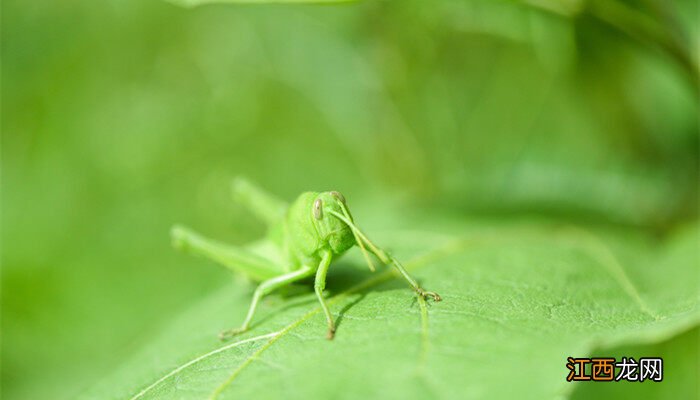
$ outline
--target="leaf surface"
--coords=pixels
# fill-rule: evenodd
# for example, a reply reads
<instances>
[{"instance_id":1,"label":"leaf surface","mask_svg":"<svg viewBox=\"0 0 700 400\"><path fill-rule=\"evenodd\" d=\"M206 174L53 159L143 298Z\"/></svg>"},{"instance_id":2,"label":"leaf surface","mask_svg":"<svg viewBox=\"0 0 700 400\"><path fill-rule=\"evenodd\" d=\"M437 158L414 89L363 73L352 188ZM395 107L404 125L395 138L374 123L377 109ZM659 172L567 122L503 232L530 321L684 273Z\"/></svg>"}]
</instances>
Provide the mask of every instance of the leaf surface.
<instances>
[{"instance_id":1,"label":"leaf surface","mask_svg":"<svg viewBox=\"0 0 700 400\"><path fill-rule=\"evenodd\" d=\"M207 4L221 3L240 4L321 4L344 3L353 2L358 0L169 0L170 2L187 7L192 7Z\"/></svg>"},{"instance_id":2,"label":"leaf surface","mask_svg":"<svg viewBox=\"0 0 700 400\"><path fill-rule=\"evenodd\" d=\"M328 296L339 327L334 341L325 340L325 321L312 292L266 298L250 332L227 343L217 342L215 333L239 322L245 314L252 288L243 282L230 283L185 311L146 347L104 381L83 394L84 398L147 399L248 399L367 398L511 398L513 393L535 399L568 397L577 385L566 381L566 356L587 357L598 349L625 344L656 343L697 326L699 320L697 280L687 279L697 273L697 227L688 228L667 239L663 245L650 245L649 238L618 232L595 231L537 223L480 225L453 221L436 230L427 230L383 232L377 235L378 242L387 244L426 288L442 294L444 301L437 303L419 301L393 271L385 268L371 276L356 252L334 265L329 273Z\"/></svg>"}]
</instances>

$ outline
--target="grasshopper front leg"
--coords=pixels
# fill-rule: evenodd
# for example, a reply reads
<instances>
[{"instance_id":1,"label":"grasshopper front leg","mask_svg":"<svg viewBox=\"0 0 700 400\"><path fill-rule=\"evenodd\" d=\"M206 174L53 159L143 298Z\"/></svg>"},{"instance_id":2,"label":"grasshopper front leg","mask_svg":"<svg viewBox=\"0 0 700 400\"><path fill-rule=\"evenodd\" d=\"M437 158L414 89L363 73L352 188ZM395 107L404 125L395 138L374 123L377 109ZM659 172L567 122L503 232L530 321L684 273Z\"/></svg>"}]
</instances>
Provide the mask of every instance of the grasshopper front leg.
<instances>
[{"instance_id":1,"label":"grasshopper front leg","mask_svg":"<svg viewBox=\"0 0 700 400\"><path fill-rule=\"evenodd\" d=\"M295 271L267 280L261 283L256 289L246 317L242 325L238 328L230 329L220 333L219 338L224 340L248 330L251 321L253 317L260 299L274 290L313 275L313 270L308 267L303 267Z\"/></svg>"},{"instance_id":2,"label":"grasshopper front leg","mask_svg":"<svg viewBox=\"0 0 700 400\"><path fill-rule=\"evenodd\" d=\"M437 302L442 300L441 296L434 292L427 291L420 287L416 280L408 274L406 270L399 261L369 240L365 234L352 222L349 212L345 209L346 214L344 215L331 211L331 213L344 222L351 228L356 236L357 243L364 253L366 245L370 252L376 256L383 264L392 264L409 284L417 294L425 299L430 298Z\"/></svg>"},{"instance_id":3,"label":"grasshopper front leg","mask_svg":"<svg viewBox=\"0 0 700 400\"><path fill-rule=\"evenodd\" d=\"M327 339L332 340L335 333L335 326L332 315L328 306L323 296L323 292L325 288L327 272L332 259L332 253L328 250L324 255L316 272L314 288L317 297L325 314L327 320L328 328Z\"/></svg>"},{"instance_id":4,"label":"grasshopper front leg","mask_svg":"<svg viewBox=\"0 0 700 400\"><path fill-rule=\"evenodd\" d=\"M388 256L385 252L381 258L379 259L386 264L388 259L391 263L411 286L415 290L417 294L425 299L430 298L437 302L441 301L442 299L440 295L436 293L431 291L427 291L421 288L414 278L411 277L405 269L393 256Z\"/></svg>"},{"instance_id":5,"label":"grasshopper front leg","mask_svg":"<svg viewBox=\"0 0 700 400\"><path fill-rule=\"evenodd\" d=\"M363 238L374 255L375 254L383 264L390 264L394 266L402 276L409 284L417 294L425 299L431 298L435 301L438 302L442 300L440 295L431 291L427 291L420 287L416 280L410 275L408 273L401 263L395 258L386 253L385 251L375 245L362 234Z\"/></svg>"}]
</instances>

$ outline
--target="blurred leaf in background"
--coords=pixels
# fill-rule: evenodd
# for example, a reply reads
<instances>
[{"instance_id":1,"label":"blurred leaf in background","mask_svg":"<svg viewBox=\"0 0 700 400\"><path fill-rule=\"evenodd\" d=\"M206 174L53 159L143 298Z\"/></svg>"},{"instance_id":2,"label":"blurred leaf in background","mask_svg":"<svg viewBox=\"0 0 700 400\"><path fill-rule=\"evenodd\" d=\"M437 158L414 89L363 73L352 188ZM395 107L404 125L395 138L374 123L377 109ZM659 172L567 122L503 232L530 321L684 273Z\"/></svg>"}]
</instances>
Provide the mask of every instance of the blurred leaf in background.
<instances>
[{"instance_id":1,"label":"blurred leaf in background","mask_svg":"<svg viewBox=\"0 0 700 400\"><path fill-rule=\"evenodd\" d=\"M7 399L73 398L156 346L165 329L231 281L231 275L204 262L174 253L166 235L172 223L183 222L222 240L240 244L261 236L262 228L227 197L230 177L244 174L289 200L305 189L337 189L347 195L361 224L369 229L409 232L414 228L460 235L504 223L539 221L584 227L624 245L612 247L615 257L653 269L666 268L635 255L659 252L698 223L698 54L698 6L696 2L628 1L368 1L337 5L215 5L186 9L163 2L112 1L33 4L12 0L2 4L2 392ZM669 291L681 280L697 293L698 243L689 238L673 263L686 266L679 275L658 276ZM208 323L226 325L236 321L235 308L246 303L246 285L228 291L237 304ZM691 354L673 350L688 343L691 332L657 344L689 366ZM188 359L184 353L161 354L162 367L173 358ZM183 342L210 334L189 328ZM492 265L466 263L464 273ZM532 265L562 257L546 253Z\"/></svg>"}]
</instances>

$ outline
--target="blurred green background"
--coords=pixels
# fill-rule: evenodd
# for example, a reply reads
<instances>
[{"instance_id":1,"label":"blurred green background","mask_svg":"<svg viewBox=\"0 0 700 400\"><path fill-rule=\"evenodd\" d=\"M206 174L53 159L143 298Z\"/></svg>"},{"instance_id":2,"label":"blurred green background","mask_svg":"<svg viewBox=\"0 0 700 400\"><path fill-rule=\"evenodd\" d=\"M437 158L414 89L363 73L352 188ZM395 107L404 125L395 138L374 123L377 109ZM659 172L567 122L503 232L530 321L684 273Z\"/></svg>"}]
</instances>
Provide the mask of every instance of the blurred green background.
<instances>
[{"instance_id":1,"label":"blurred green background","mask_svg":"<svg viewBox=\"0 0 700 400\"><path fill-rule=\"evenodd\" d=\"M698 7L695 1L414 1L368 1L344 5L214 5L190 9L159 1L80 1L37 3L12 0L2 3L2 392L6 399L67 399L107 374L183 308L230 278L228 274L170 250L168 231L173 222L183 222L215 237L239 244L262 235L262 226L228 199L229 178L242 174L288 199L307 189L338 189L365 210L380 202L463 215L493 215L499 218L533 214L580 223L627 226L662 237L674 227L696 221L698 200L698 55Z\"/></svg>"}]
</instances>

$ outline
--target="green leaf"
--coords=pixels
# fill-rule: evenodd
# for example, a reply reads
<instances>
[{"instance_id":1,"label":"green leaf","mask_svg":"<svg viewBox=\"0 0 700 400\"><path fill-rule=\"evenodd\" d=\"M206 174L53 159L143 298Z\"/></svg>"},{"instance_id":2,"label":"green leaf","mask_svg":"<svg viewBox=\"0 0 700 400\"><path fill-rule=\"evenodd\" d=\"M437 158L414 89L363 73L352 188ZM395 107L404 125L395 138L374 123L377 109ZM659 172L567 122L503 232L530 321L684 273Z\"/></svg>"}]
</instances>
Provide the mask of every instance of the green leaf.
<instances>
[{"instance_id":1,"label":"green leaf","mask_svg":"<svg viewBox=\"0 0 700 400\"><path fill-rule=\"evenodd\" d=\"M207 4L223 3L240 4L320 4L343 3L354 2L358 0L169 0L170 2L187 7L192 7Z\"/></svg>"},{"instance_id":2,"label":"green leaf","mask_svg":"<svg viewBox=\"0 0 700 400\"><path fill-rule=\"evenodd\" d=\"M450 221L431 216L425 223L416 217L409 222L418 230L374 232L377 242L388 245L427 289L439 292L444 300L439 303L419 302L391 270L384 269L371 276L356 251L330 268L328 287L331 308L339 323L335 341L325 340L325 321L312 292L268 296L249 333L226 343L217 342L216 333L243 320L253 287L245 282L232 282L185 311L139 353L96 386L82 394L82 398L147 399L257 399L390 398L413 399L438 398L511 398L514 393L538 399L568 397L577 385L566 381L566 356L605 355L604 349L625 344L659 343L699 324L697 280L687 279L697 272L697 227L686 228L657 246L650 238L623 231L587 230L538 222L511 223ZM627 354L636 357L654 354Z\"/></svg>"},{"instance_id":3,"label":"green leaf","mask_svg":"<svg viewBox=\"0 0 700 400\"><path fill-rule=\"evenodd\" d=\"M700 348L700 329L696 327L690 330L663 342L651 344L623 346L605 352L618 360L631 354L650 355L662 357L664 365L664 380L662 385L656 382L635 382L621 381L613 385L580 385L574 393L573 400L581 400L602 398L619 399L686 399L699 398L698 388L689 383L696 382L700 372L700 367L696 356Z\"/></svg>"}]
</instances>

